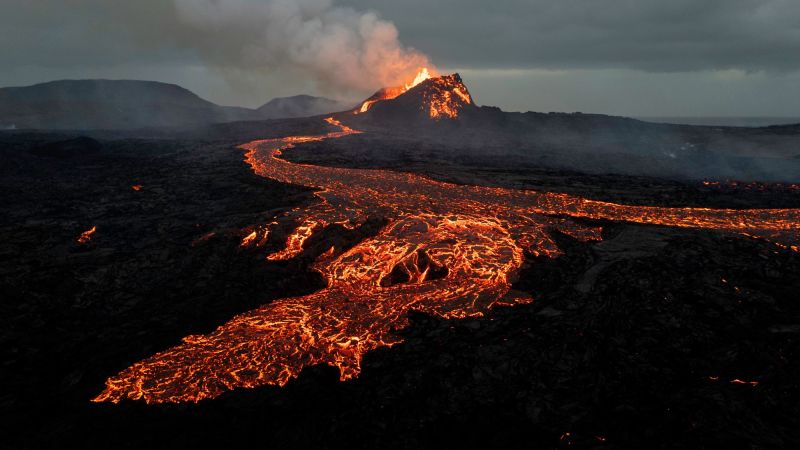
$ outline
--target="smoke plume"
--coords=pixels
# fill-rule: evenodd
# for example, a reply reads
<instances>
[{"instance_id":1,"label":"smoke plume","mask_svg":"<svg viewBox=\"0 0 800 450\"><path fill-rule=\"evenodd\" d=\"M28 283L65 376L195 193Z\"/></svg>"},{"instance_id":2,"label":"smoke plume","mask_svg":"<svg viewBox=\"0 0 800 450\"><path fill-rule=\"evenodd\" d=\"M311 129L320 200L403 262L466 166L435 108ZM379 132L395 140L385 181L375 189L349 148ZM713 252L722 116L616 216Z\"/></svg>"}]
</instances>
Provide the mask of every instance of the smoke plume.
<instances>
[{"instance_id":1,"label":"smoke plume","mask_svg":"<svg viewBox=\"0 0 800 450\"><path fill-rule=\"evenodd\" d=\"M174 0L178 20L182 28L183 44L191 47L211 66L224 71L268 72L277 68L299 71L313 79L322 90L341 92L361 92L387 86L399 85L413 77L420 67L432 67L426 56L416 50L403 46L393 23L379 18L375 13L357 11L350 8L336 7L331 0Z\"/></svg>"}]
</instances>

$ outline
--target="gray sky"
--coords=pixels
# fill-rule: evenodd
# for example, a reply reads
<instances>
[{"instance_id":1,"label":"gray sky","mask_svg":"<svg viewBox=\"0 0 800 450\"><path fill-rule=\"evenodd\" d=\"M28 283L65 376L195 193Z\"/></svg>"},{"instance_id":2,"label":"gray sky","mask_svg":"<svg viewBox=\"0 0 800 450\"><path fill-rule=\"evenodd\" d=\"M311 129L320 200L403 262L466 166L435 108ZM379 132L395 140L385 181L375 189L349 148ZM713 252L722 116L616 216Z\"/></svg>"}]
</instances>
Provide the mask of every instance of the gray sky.
<instances>
[{"instance_id":1,"label":"gray sky","mask_svg":"<svg viewBox=\"0 0 800 450\"><path fill-rule=\"evenodd\" d=\"M355 98L368 94L379 84L392 82L390 74L406 70L426 55L444 72L460 71L478 104L495 105L507 110L578 111L641 116L800 116L800 0L781 0L391 0L139 0L135 2L104 0L0 0L0 86L23 85L63 78L116 78L149 79L177 83L217 103L258 106L272 97L306 93ZM406 65L376 63L380 60L404 60Z\"/></svg>"}]
</instances>

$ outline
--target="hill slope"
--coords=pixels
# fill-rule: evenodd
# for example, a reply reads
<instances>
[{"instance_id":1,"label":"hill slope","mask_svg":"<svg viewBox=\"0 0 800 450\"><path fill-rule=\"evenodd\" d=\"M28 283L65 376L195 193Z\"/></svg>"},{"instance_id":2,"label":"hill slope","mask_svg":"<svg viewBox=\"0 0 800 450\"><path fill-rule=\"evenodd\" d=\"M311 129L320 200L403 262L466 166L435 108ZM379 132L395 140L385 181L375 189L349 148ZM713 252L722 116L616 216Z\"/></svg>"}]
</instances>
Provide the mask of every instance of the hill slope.
<instances>
[{"instance_id":1,"label":"hill slope","mask_svg":"<svg viewBox=\"0 0 800 450\"><path fill-rule=\"evenodd\" d=\"M246 120L258 120L316 115L344 109L340 103L328 99L304 96L273 100L257 110L216 105L177 85L148 81L120 80L61 80L24 87L0 88L0 129L132 129L150 127L181 127Z\"/></svg>"},{"instance_id":2,"label":"hill slope","mask_svg":"<svg viewBox=\"0 0 800 450\"><path fill-rule=\"evenodd\" d=\"M347 110L352 108L352 104L324 98L305 95L297 95L297 96L278 98L273 99L256 110L261 118L267 119L280 118L289 118L306 117Z\"/></svg>"}]
</instances>

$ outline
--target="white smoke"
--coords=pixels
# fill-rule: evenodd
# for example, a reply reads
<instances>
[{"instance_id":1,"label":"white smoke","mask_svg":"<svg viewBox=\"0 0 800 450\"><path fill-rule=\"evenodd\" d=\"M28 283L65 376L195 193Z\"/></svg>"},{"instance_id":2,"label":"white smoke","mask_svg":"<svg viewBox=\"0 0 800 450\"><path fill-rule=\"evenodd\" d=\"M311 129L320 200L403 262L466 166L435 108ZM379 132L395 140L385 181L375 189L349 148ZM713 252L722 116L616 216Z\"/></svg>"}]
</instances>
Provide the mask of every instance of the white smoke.
<instances>
[{"instance_id":1,"label":"white smoke","mask_svg":"<svg viewBox=\"0 0 800 450\"><path fill-rule=\"evenodd\" d=\"M397 30L393 23L380 19L375 13L334 6L331 0L174 0L178 19L183 29L184 45L191 45L210 66L227 71L270 72L276 69L298 71L312 78L322 90L352 92L362 92L388 86L400 85L412 78L421 67L432 67L426 56L400 43Z\"/></svg>"}]
</instances>

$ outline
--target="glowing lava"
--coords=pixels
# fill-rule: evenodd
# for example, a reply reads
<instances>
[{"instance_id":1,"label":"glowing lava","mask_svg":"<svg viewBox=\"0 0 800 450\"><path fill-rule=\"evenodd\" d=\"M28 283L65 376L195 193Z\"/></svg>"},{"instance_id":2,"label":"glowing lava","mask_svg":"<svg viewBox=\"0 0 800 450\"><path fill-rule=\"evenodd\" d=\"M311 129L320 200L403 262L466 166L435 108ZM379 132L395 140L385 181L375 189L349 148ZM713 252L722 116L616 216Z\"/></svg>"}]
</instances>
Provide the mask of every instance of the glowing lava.
<instances>
[{"instance_id":1,"label":"glowing lava","mask_svg":"<svg viewBox=\"0 0 800 450\"><path fill-rule=\"evenodd\" d=\"M627 206L552 193L448 184L408 173L313 166L288 162L280 158L282 152L298 143L324 140L359 133L331 118L326 121L339 129L324 136L300 136L256 141L243 145L247 161L257 174L277 181L317 188L317 202L308 207L294 210L265 228L274 231L292 222L295 226L282 249L267 256L272 260L285 260L301 254L308 237L336 223L356 229L370 217L387 219L387 224L376 234L346 251L334 248L318 257L313 266L327 281L327 287L310 295L281 299L235 317L208 335L185 336L182 343L135 364L107 380L105 389L94 401L144 400L149 403L197 401L218 396L229 389L285 384L307 367L318 363L337 367L342 381L359 375L362 356L373 349L402 342L393 331L408 326L408 311L415 310L443 318L479 317L495 305L513 305L531 302L531 298L510 289L527 254L554 258L562 253L551 234L554 229L584 242L601 240L601 228L575 222L568 217L615 220L680 227L707 228L771 239L787 244L797 244L800 210L726 210ZM245 238L247 245L256 238L252 234Z\"/></svg>"},{"instance_id":2,"label":"glowing lava","mask_svg":"<svg viewBox=\"0 0 800 450\"><path fill-rule=\"evenodd\" d=\"M421 83L426 80L431 78L428 68L422 68L411 83L404 86L406 91L407 91Z\"/></svg>"},{"instance_id":3,"label":"glowing lava","mask_svg":"<svg viewBox=\"0 0 800 450\"><path fill-rule=\"evenodd\" d=\"M376 103L380 101L389 100L396 98L406 92L415 87L424 81L430 79L431 75L428 68L421 68L413 81L401 87L384 88L378 91L365 101L362 104L355 112L356 114L365 113Z\"/></svg>"},{"instance_id":4,"label":"glowing lava","mask_svg":"<svg viewBox=\"0 0 800 450\"><path fill-rule=\"evenodd\" d=\"M87 243L92 240L92 236L96 231L97 227L93 225L93 227L81 233L81 234L76 240L79 245L82 245Z\"/></svg>"},{"instance_id":5,"label":"glowing lava","mask_svg":"<svg viewBox=\"0 0 800 450\"><path fill-rule=\"evenodd\" d=\"M251 245L255 240L257 237L257 233L258 232L254 231L244 237L240 245L240 247L247 247Z\"/></svg>"},{"instance_id":6,"label":"glowing lava","mask_svg":"<svg viewBox=\"0 0 800 450\"><path fill-rule=\"evenodd\" d=\"M423 99L423 105L427 105L429 117L433 119L446 118L452 119L457 117L462 107L473 104L473 101L465 85L457 74L431 79L432 88L424 89L422 93Z\"/></svg>"}]
</instances>

